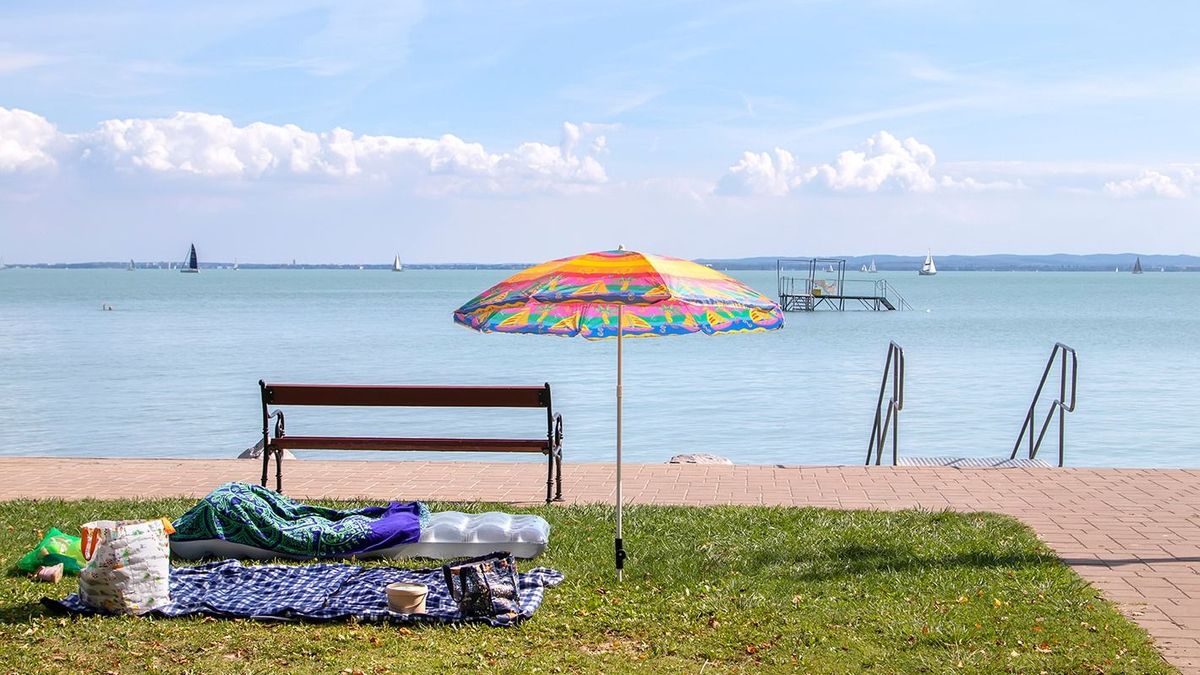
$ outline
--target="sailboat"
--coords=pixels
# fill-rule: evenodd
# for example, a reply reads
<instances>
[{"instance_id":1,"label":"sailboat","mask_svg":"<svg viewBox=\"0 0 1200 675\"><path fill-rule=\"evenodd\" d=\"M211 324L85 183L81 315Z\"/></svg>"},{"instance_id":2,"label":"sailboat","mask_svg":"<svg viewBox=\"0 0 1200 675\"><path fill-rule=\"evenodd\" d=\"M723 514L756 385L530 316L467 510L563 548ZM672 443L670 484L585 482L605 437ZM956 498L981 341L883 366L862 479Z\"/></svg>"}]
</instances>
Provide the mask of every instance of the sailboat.
<instances>
[{"instance_id":1,"label":"sailboat","mask_svg":"<svg viewBox=\"0 0 1200 675\"><path fill-rule=\"evenodd\" d=\"M874 274L878 272L876 265L875 259L872 259L871 263L868 269L867 268L868 273Z\"/></svg>"},{"instance_id":2,"label":"sailboat","mask_svg":"<svg viewBox=\"0 0 1200 675\"><path fill-rule=\"evenodd\" d=\"M394 272L399 272L403 271L403 266L400 258L398 254L397 254L394 259L392 270Z\"/></svg>"},{"instance_id":3,"label":"sailboat","mask_svg":"<svg viewBox=\"0 0 1200 675\"><path fill-rule=\"evenodd\" d=\"M195 247L193 242L190 248L189 254L186 262L184 266L180 268L180 272L185 273L199 273L198 261Z\"/></svg>"},{"instance_id":4,"label":"sailboat","mask_svg":"<svg viewBox=\"0 0 1200 675\"><path fill-rule=\"evenodd\" d=\"M860 269L860 271L865 273L868 272L868 266L865 264L863 264Z\"/></svg>"},{"instance_id":5,"label":"sailboat","mask_svg":"<svg viewBox=\"0 0 1200 675\"><path fill-rule=\"evenodd\" d=\"M927 255L919 272L919 276L932 276L937 274L937 270L934 261L932 257L931 252L927 252Z\"/></svg>"},{"instance_id":6,"label":"sailboat","mask_svg":"<svg viewBox=\"0 0 1200 675\"><path fill-rule=\"evenodd\" d=\"M236 256L232 267L232 269L235 271L239 270L239 264L237 259Z\"/></svg>"},{"instance_id":7,"label":"sailboat","mask_svg":"<svg viewBox=\"0 0 1200 675\"><path fill-rule=\"evenodd\" d=\"M133 259L130 259L129 263L126 269L126 271L134 271L135 269L135 265Z\"/></svg>"},{"instance_id":8,"label":"sailboat","mask_svg":"<svg viewBox=\"0 0 1200 675\"><path fill-rule=\"evenodd\" d=\"M1135 259L1135 263L1132 269L1132 274L1143 274L1143 271L1140 260L1140 256Z\"/></svg>"},{"instance_id":9,"label":"sailboat","mask_svg":"<svg viewBox=\"0 0 1200 675\"><path fill-rule=\"evenodd\" d=\"M4 270L8 268L7 267L4 262L2 258L0 258L0 270Z\"/></svg>"}]
</instances>

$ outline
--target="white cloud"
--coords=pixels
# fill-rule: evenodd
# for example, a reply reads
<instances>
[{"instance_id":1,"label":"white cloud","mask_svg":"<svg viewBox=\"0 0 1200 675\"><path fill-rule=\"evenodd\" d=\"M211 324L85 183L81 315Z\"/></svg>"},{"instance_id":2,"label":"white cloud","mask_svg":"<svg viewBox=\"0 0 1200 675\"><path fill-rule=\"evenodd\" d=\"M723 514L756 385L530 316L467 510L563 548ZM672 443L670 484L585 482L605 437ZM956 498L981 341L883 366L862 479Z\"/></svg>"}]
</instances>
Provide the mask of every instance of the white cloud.
<instances>
[{"instance_id":1,"label":"white cloud","mask_svg":"<svg viewBox=\"0 0 1200 675\"><path fill-rule=\"evenodd\" d=\"M788 151L776 148L774 154L746 152L740 161L729 168L718 184L717 192L725 194L752 194L781 196L803 187L818 188L836 192L876 192L890 190L905 192L930 192L940 189L959 189L975 191L1015 188L1021 185L1002 181L988 182L968 177L958 178L945 174L934 175L936 156L930 147L910 137L902 141L886 131L881 131L868 139L861 150L848 150L840 153L833 162L802 169Z\"/></svg>"},{"instance_id":2,"label":"white cloud","mask_svg":"<svg viewBox=\"0 0 1200 675\"><path fill-rule=\"evenodd\" d=\"M54 125L41 116L25 111L0 107L0 174L7 173L39 170L55 167L54 146L60 137Z\"/></svg>"},{"instance_id":3,"label":"white cloud","mask_svg":"<svg viewBox=\"0 0 1200 675\"><path fill-rule=\"evenodd\" d=\"M1128 198L1142 196L1151 196L1180 199L1190 196L1200 189L1200 175L1189 169L1181 169L1177 178L1157 171L1148 169L1141 171L1135 178L1105 182L1104 191L1109 195L1120 198Z\"/></svg>"},{"instance_id":4,"label":"white cloud","mask_svg":"<svg viewBox=\"0 0 1200 675\"><path fill-rule=\"evenodd\" d=\"M936 189L938 182L930 173L936 161L932 149L911 137L902 141L884 130L867 139L864 149L860 151L849 150L840 153L833 164L825 164L809 169L805 175L804 182L813 182L835 191L858 191L875 192L883 188L895 188L902 191L927 192Z\"/></svg>"},{"instance_id":5,"label":"white cloud","mask_svg":"<svg viewBox=\"0 0 1200 675\"><path fill-rule=\"evenodd\" d=\"M118 169L168 173L184 173L213 177L236 178L257 178L271 174L349 176L358 173L354 151L348 150L349 132L339 129L321 134L306 131L293 125L281 126L259 123L237 128L230 119L218 115L180 112L169 118L149 119L105 120L95 131L76 137L91 159L98 159Z\"/></svg>"},{"instance_id":6,"label":"white cloud","mask_svg":"<svg viewBox=\"0 0 1200 675\"><path fill-rule=\"evenodd\" d=\"M558 146L532 141L521 144L510 152L493 152L448 133L439 138L357 135L340 127L327 132L312 132L293 125L277 125L258 122L240 126L224 116L185 111L166 118L104 120L92 131L80 134L61 134L45 119L30 112L0 110L0 173L55 165L54 148L61 162L80 160L124 173L179 174L227 180L241 180L301 178L311 180L415 180L416 189L434 193L457 192L519 192L535 190L581 190L607 182L606 171L595 157L607 147L599 125L564 123Z\"/></svg>"},{"instance_id":7,"label":"white cloud","mask_svg":"<svg viewBox=\"0 0 1200 675\"><path fill-rule=\"evenodd\" d=\"M729 168L727 172L718 183L717 192L721 194L749 194L779 196L786 195L794 187L802 183L802 178L797 175L794 158L788 151L776 147L774 156L768 153L745 152L739 162Z\"/></svg>"}]
</instances>

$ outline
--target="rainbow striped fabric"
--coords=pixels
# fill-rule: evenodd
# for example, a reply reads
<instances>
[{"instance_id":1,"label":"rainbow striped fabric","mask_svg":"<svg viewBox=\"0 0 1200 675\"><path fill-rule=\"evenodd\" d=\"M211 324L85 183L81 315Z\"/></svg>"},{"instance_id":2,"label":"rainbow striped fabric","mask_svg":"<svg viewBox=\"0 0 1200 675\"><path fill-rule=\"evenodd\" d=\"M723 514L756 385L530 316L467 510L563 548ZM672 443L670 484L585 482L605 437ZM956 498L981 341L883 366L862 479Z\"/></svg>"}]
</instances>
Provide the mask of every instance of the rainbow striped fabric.
<instances>
[{"instance_id":1,"label":"rainbow striped fabric","mask_svg":"<svg viewBox=\"0 0 1200 675\"><path fill-rule=\"evenodd\" d=\"M528 333L603 339L617 337L618 306L623 307L623 334L629 337L708 333L767 331L783 327L783 314L778 304L740 282L710 268L690 261L624 250L613 250L554 260L521 271L480 294L454 312L454 321L482 332Z\"/></svg>"}]
</instances>

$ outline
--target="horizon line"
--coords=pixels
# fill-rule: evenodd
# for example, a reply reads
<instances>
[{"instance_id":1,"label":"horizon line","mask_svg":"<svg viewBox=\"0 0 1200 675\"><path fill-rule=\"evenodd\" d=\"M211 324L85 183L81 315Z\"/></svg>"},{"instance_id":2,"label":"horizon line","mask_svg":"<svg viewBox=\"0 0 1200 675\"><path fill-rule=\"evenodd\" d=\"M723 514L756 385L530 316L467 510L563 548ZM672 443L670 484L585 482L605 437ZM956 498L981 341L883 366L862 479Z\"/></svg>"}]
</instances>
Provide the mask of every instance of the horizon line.
<instances>
[{"instance_id":1,"label":"horizon line","mask_svg":"<svg viewBox=\"0 0 1200 675\"><path fill-rule=\"evenodd\" d=\"M1068 257L1073 258L1105 257L1110 258L1194 258L1200 263L1200 255L1183 253L1149 253L1125 252L1068 253L1059 252L1038 254L1002 253L964 254L947 253L934 255L934 259L974 259L1003 257L1031 259ZM798 256L758 255L731 257L696 257L687 259L694 262L740 264L772 260L792 261L814 259L832 260L887 259L894 261L923 260L924 255L874 253L851 255L802 255ZM6 262L0 257L0 264L10 268L116 267L126 268L132 262L136 269L153 269L158 267L179 266L182 261L170 260L95 260L73 261ZM338 267L372 269L392 269L392 262L298 262L294 261L264 262L234 261L206 261L199 264L203 268L240 266L245 268ZM466 261L416 262L403 263L406 268L467 267L508 267L536 265L536 261L510 261L488 262Z\"/></svg>"}]
</instances>

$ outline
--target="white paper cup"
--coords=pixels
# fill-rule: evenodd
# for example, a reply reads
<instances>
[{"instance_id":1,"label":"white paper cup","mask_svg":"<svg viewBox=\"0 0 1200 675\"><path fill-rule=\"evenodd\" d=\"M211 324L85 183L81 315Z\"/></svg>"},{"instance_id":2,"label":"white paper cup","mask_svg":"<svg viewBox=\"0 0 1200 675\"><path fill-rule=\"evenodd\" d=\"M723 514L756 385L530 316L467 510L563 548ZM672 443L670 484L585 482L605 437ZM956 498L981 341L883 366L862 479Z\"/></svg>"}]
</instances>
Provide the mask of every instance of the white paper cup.
<instances>
[{"instance_id":1,"label":"white paper cup","mask_svg":"<svg viewBox=\"0 0 1200 675\"><path fill-rule=\"evenodd\" d=\"M428 588L424 584L394 583L386 586L386 591L389 609L394 612L404 614L426 614L426 603Z\"/></svg>"}]
</instances>

